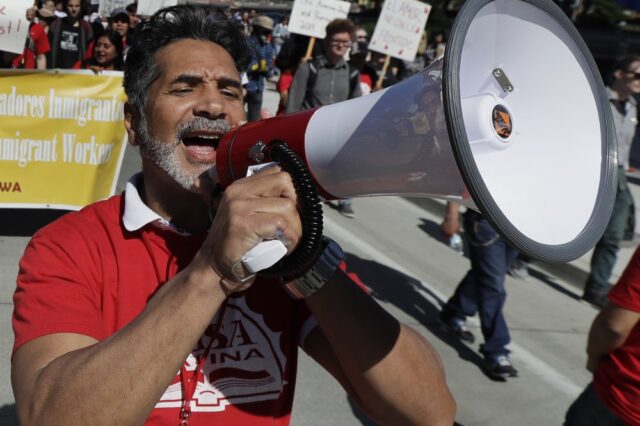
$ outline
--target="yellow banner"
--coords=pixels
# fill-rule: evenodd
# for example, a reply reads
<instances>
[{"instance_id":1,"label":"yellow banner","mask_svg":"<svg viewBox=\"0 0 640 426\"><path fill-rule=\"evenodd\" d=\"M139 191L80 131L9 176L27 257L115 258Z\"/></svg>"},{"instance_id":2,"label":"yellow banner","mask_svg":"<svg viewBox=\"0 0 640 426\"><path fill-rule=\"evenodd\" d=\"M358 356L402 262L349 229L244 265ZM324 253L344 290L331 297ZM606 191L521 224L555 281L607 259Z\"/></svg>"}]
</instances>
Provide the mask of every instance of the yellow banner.
<instances>
[{"instance_id":1,"label":"yellow banner","mask_svg":"<svg viewBox=\"0 0 640 426\"><path fill-rule=\"evenodd\" d=\"M122 73L117 72L95 75L89 71L56 71L36 72L0 70L0 207L23 208L36 208L40 207L76 210L92 202L106 198L114 192L125 150L126 136L123 121L123 111L125 96L122 86Z\"/></svg>"}]
</instances>

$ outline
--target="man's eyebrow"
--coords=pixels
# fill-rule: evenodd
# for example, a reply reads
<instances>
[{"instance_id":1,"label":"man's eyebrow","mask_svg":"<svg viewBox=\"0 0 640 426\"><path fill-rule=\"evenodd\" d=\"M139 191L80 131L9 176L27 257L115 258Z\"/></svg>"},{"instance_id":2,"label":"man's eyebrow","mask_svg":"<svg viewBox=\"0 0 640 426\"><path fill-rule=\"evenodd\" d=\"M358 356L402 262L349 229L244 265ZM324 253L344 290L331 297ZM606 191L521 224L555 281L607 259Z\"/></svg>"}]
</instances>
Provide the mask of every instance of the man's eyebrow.
<instances>
[{"instance_id":1,"label":"man's eyebrow","mask_svg":"<svg viewBox=\"0 0 640 426\"><path fill-rule=\"evenodd\" d=\"M229 86L240 89L242 88L241 82L235 79L227 77L222 77L218 79L218 83L220 86L229 87Z\"/></svg>"},{"instance_id":2,"label":"man's eyebrow","mask_svg":"<svg viewBox=\"0 0 640 426\"><path fill-rule=\"evenodd\" d=\"M181 74L171 81L171 85L176 84L184 83L190 85L196 85L202 83L204 80L201 75L193 74ZM241 82L235 79L228 77L221 77L217 79L219 85L225 87L234 87L240 89L242 88Z\"/></svg>"}]
</instances>

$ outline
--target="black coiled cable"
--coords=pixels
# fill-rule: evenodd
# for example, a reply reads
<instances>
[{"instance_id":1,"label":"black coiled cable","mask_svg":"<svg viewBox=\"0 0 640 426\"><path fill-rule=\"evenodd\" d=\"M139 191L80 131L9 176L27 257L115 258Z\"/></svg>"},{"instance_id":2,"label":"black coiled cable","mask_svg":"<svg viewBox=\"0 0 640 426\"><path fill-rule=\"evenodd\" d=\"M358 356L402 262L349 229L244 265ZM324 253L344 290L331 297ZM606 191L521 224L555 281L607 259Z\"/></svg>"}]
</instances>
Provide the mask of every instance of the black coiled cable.
<instances>
[{"instance_id":1,"label":"black coiled cable","mask_svg":"<svg viewBox=\"0 0 640 426\"><path fill-rule=\"evenodd\" d=\"M278 140L270 143L267 147L267 152L271 159L279 163L280 167L291 175L293 181L301 211L300 212L303 232L298 246L290 255L286 256L270 268L260 271L259 275L270 277L281 277L286 282L304 275L318 259L322 250L323 215L321 201L307 166L303 160L283 141Z\"/></svg>"}]
</instances>

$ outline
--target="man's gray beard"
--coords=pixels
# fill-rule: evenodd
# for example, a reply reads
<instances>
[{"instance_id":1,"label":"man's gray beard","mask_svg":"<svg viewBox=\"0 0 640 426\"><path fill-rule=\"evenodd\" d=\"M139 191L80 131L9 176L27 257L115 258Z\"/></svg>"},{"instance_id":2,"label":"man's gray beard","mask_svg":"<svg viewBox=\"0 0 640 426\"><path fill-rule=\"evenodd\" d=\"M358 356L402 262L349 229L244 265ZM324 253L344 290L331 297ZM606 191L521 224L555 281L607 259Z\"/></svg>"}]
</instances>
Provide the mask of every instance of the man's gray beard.
<instances>
[{"instance_id":1,"label":"man's gray beard","mask_svg":"<svg viewBox=\"0 0 640 426\"><path fill-rule=\"evenodd\" d=\"M183 169L177 156L176 151L181 141L182 137L190 132L202 130L220 131L226 133L230 128L229 124L222 119L213 120L202 117L197 117L190 121L182 124L177 130L174 141L170 143L164 142L149 135L146 118L141 115L141 119L138 127L136 133L140 139L139 146L141 156L150 160L163 170L183 188L192 192L196 192L195 183L200 176L215 164L194 163L197 167L195 173L191 173Z\"/></svg>"}]
</instances>

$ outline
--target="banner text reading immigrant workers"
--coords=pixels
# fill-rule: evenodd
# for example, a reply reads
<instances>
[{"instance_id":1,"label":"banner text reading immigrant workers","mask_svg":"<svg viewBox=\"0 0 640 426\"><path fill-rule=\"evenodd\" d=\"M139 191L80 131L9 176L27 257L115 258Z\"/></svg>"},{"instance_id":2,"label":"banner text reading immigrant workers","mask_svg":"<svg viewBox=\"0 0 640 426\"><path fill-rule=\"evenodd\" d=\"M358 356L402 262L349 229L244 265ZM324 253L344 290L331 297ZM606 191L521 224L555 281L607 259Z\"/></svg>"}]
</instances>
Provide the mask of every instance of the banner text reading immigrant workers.
<instances>
[{"instance_id":1,"label":"banner text reading immigrant workers","mask_svg":"<svg viewBox=\"0 0 640 426\"><path fill-rule=\"evenodd\" d=\"M0 207L46 207L66 209L78 209L94 201L106 198L113 193L124 151L126 138L123 122L124 96L121 73L112 73L108 75L56 72L7 72L0 72Z\"/></svg>"}]
</instances>

